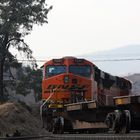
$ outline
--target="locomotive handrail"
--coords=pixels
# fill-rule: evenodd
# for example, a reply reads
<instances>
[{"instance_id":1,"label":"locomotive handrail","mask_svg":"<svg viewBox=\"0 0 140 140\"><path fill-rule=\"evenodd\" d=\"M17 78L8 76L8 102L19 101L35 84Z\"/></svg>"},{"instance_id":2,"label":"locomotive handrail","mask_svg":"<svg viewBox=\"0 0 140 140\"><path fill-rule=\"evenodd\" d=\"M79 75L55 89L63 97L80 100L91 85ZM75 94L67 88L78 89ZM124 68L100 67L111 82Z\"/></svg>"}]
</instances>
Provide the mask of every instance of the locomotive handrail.
<instances>
[{"instance_id":1,"label":"locomotive handrail","mask_svg":"<svg viewBox=\"0 0 140 140\"><path fill-rule=\"evenodd\" d=\"M42 109L43 107L49 100L55 92L55 90L51 90L54 92L50 93L50 95L49 96L40 107L40 112L41 120L43 123L42 113Z\"/></svg>"},{"instance_id":2,"label":"locomotive handrail","mask_svg":"<svg viewBox=\"0 0 140 140\"><path fill-rule=\"evenodd\" d=\"M113 99L124 98L125 98L138 97L140 97L140 94L137 95L137 94L133 95L129 95L121 96L113 97Z\"/></svg>"}]
</instances>

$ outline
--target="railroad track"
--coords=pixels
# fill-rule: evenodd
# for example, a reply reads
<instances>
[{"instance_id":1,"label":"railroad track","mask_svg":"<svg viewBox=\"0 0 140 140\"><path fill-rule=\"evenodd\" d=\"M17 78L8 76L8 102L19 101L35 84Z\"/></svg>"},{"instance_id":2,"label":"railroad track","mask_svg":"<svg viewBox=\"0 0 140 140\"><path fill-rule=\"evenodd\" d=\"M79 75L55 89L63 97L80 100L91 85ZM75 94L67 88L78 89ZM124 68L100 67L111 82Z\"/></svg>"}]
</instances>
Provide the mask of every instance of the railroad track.
<instances>
[{"instance_id":1,"label":"railroad track","mask_svg":"<svg viewBox=\"0 0 140 140\"><path fill-rule=\"evenodd\" d=\"M106 134L77 134L71 135L72 134L65 135L67 134L63 135L54 135L60 139L67 140L140 140L140 133L133 133L131 134L126 135L122 135Z\"/></svg>"},{"instance_id":2,"label":"railroad track","mask_svg":"<svg viewBox=\"0 0 140 140\"><path fill-rule=\"evenodd\" d=\"M44 135L42 136L26 136L12 137L0 137L0 140L60 140L64 138L62 138L58 139L57 136L49 135Z\"/></svg>"},{"instance_id":3,"label":"railroad track","mask_svg":"<svg viewBox=\"0 0 140 140\"><path fill-rule=\"evenodd\" d=\"M16 137L0 137L0 140L140 140L140 133L135 132L133 133L121 135L111 134L102 134L104 133L98 134L61 134L53 135L37 136L28 136L24 137L26 136Z\"/></svg>"}]
</instances>

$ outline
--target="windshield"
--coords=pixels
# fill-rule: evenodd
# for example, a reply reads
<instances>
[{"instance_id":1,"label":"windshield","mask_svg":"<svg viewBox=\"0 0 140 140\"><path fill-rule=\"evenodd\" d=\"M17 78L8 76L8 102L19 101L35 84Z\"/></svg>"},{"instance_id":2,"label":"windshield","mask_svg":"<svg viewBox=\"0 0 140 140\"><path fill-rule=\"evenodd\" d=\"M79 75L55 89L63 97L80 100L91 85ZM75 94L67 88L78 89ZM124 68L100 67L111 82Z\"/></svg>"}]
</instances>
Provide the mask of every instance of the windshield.
<instances>
[{"instance_id":1,"label":"windshield","mask_svg":"<svg viewBox=\"0 0 140 140\"><path fill-rule=\"evenodd\" d=\"M48 78L49 77L63 73L66 73L66 66L62 66L58 65L60 66L47 66L46 69L46 77Z\"/></svg>"},{"instance_id":2,"label":"windshield","mask_svg":"<svg viewBox=\"0 0 140 140\"><path fill-rule=\"evenodd\" d=\"M71 65L69 68L69 72L77 75L86 77L90 77L91 73L91 69L89 65L83 65L79 66L75 65Z\"/></svg>"}]
</instances>

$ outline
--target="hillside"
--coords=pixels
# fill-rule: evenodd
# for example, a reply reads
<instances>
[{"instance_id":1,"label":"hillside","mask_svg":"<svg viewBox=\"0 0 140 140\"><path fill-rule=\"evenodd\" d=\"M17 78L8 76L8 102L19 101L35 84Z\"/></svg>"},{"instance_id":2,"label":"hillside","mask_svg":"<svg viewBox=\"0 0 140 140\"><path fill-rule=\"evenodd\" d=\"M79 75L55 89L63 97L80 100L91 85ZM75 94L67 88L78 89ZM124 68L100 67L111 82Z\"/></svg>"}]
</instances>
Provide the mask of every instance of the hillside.
<instances>
[{"instance_id":1,"label":"hillside","mask_svg":"<svg viewBox=\"0 0 140 140\"><path fill-rule=\"evenodd\" d=\"M132 88L132 93L135 94L140 94L140 74L135 74L125 77L130 80L130 82L131 80L133 85Z\"/></svg>"},{"instance_id":2,"label":"hillside","mask_svg":"<svg viewBox=\"0 0 140 140\"><path fill-rule=\"evenodd\" d=\"M31 104L35 104L37 102L41 99L41 89L42 71L40 69L36 69L36 70L29 67L21 66L17 68L9 67L11 68L6 71L5 70L4 77L4 82L5 84L4 93L7 99L11 100L12 101L19 101L24 102L29 105Z\"/></svg>"}]
</instances>

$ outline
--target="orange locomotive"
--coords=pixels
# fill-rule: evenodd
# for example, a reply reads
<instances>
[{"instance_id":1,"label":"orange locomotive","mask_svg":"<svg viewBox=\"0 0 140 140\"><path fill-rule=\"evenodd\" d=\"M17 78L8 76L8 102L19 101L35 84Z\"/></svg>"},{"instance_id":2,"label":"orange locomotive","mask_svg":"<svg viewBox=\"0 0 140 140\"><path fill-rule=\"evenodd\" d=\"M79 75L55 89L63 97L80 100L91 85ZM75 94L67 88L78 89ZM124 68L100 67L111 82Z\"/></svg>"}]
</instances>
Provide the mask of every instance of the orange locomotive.
<instances>
[{"instance_id":1,"label":"orange locomotive","mask_svg":"<svg viewBox=\"0 0 140 140\"><path fill-rule=\"evenodd\" d=\"M61 133L65 131L82 130L94 130L100 128L107 128L104 122L105 118L110 111L114 110L114 104L113 97L129 95L131 90L131 82L123 78L117 77L104 72L99 69L92 63L84 59L80 59L73 57L65 57L60 59L53 59L45 63L43 67L42 96L44 102L41 107L41 112L43 121L45 126L49 131L53 131L55 133ZM99 123L98 125L95 125L95 121ZM100 115L100 117L96 117Z\"/></svg>"},{"instance_id":2,"label":"orange locomotive","mask_svg":"<svg viewBox=\"0 0 140 140\"><path fill-rule=\"evenodd\" d=\"M53 94L50 100L54 101L55 102L59 102L69 103L72 101L70 101L72 94L78 94L79 92L79 90L84 91L86 90L85 99L90 100L92 99L91 95L92 91L93 72L92 65L93 65L91 62L80 59L79 60L72 57L64 57L66 58L58 59L54 59L44 64L45 69L44 70L44 75L42 86L43 92L42 97L43 99L47 99L51 94ZM77 92L78 90L78 93L75 92Z\"/></svg>"}]
</instances>

